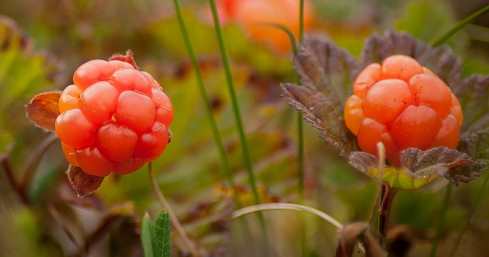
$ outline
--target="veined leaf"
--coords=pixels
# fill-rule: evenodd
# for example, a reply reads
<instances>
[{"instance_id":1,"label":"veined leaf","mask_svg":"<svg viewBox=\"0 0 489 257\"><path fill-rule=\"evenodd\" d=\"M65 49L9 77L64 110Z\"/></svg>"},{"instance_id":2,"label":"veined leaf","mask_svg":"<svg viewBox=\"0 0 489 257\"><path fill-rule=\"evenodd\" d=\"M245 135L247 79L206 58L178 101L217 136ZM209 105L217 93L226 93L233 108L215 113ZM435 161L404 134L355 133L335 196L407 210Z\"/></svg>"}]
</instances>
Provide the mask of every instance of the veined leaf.
<instances>
[{"instance_id":1,"label":"veined leaf","mask_svg":"<svg viewBox=\"0 0 489 257\"><path fill-rule=\"evenodd\" d=\"M143 247L144 253L144 257L156 257L154 256L153 245L153 241L152 237L153 235L152 228L154 225L150 218L148 214L146 213L143 218L142 223L141 236L141 240Z\"/></svg>"},{"instance_id":2,"label":"veined leaf","mask_svg":"<svg viewBox=\"0 0 489 257\"><path fill-rule=\"evenodd\" d=\"M455 184L468 182L479 176L481 171L485 167L482 163L473 160L468 154L444 147L436 147L425 151L414 148L410 148L406 149L401 152L401 167L390 167L378 168L378 158L368 153L362 152L352 152L349 159L350 164L357 169L370 177L381 180L394 188L410 190L418 189L429 185L433 185L436 182L443 182L443 179L449 180Z\"/></svg>"},{"instance_id":3,"label":"veined leaf","mask_svg":"<svg viewBox=\"0 0 489 257\"><path fill-rule=\"evenodd\" d=\"M317 36L308 36L304 41L294 59L296 69L300 77L302 86L287 83L282 85L286 97L290 104L304 114L304 119L319 131L322 138L337 149L340 155L346 157L355 147L355 143L352 137L347 130L342 119L342 109L344 100L350 94L353 74L356 64L353 58L344 50L337 47L326 38Z\"/></svg>"},{"instance_id":4,"label":"veined leaf","mask_svg":"<svg viewBox=\"0 0 489 257\"><path fill-rule=\"evenodd\" d=\"M143 217L141 235L142 245L143 243L144 255L146 257L171 257L171 225L169 215L166 213L162 213L156 218L155 222L151 220L148 214Z\"/></svg>"}]
</instances>

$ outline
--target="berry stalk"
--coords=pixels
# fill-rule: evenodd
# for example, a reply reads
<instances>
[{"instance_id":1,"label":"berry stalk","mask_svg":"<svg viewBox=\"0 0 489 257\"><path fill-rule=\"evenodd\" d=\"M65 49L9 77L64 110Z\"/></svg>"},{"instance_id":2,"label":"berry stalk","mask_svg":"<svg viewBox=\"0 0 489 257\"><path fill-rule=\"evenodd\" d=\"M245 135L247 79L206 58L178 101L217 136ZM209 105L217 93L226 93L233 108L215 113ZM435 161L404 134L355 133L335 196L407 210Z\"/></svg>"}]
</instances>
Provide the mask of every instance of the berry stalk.
<instances>
[{"instance_id":1,"label":"berry stalk","mask_svg":"<svg viewBox=\"0 0 489 257\"><path fill-rule=\"evenodd\" d=\"M148 175L151 182L152 188L155 194L162 209L168 212L172 224L175 229L182 240L184 245L187 249L192 255L192 256L196 257L200 256L200 255L193 241L191 241L180 222L179 222L177 217L173 210L161 191L157 182L153 174L152 165L150 162L148 165Z\"/></svg>"}]
</instances>

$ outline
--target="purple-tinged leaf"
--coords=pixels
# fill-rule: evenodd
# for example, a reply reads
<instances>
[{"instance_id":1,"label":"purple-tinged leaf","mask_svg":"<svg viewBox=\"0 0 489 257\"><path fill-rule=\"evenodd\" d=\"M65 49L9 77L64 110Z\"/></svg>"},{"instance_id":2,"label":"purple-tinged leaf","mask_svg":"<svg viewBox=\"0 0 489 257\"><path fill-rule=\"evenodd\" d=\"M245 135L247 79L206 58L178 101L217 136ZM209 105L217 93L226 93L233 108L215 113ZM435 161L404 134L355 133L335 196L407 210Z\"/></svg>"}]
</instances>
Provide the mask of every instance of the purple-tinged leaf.
<instances>
[{"instance_id":1,"label":"purple-tinged leaf","mask_svg":"<svg viewBox=\"0 0 489 257\"><path fill-rule=\"evenodd\" d=\"M339 48L332 42L326 38L318 35L313 35L306 37L294 59L296 70L300 77L302 85L320 91L331 101L340 104L352 93L353 72L356 70L357 64L351 55L343 49Z\"/></svg>"},{"instance_id":2,"label":"purple-tinged leaf","mask_svg":"<svg viewBox=\"0 0 489 257\"><path fill-rule=\"evenodd\" d=\"M320 132L320 136L328 143L331 145L339 152L340 156L347 157L350 152L354 149L355 145L354 139L347 131L343 121L340 109L336 101L332 101L322 93L311 87L298 86L291 84L284 84L282 87L285 93L286 98L290 104L303 114L304 119Z\"/></svg>"},{"instance_id":3,"label":"purple-tinged leaf","mask_svg":"<svg viewBox=\"0 0 489 257\"><path fill-rule=\"evenodd\" d=\"M399 54L410 56L417 60L419 63L428 68L436 74L452 88L455 88L460 83L461 65L461 61L453 53L451 49L445 46L439 47L433 47L424 42L417 40L408 34L403 32L387 31L383 35L377 34L372 36L367 40L362 53L360 70L369 64L374 63L380 63L386 58L392 55Z\"/></svg>"},{"instance_id":4,"label":"purple-tinged leaf","mask_svg":"<svg viewBox=\"0 0 489 257\"><path fill-rule=\"evenodd\" d=\"M410 148L406 149L401 152L401 165L409 169L415 174L419 176L437 174L446 178L456 185L460 183L466 183L480 176L480 173L484 167L483 163L474 160L467 154L456 150L443 147L435 147L425 151L414 148Z\"/></svg>"},{"instance_id":5,"label":"purple-tinged leaf","mask_svg":"<svg viewBox=\"0 0 489 257\"><path fill-rule=\"evenodd\" d=\"M489 128L489 76L473 75L466 78L454 88L454 92L457 96L461 104L464 115L464 134L468 134Z\"/></svg>"}]
</instances>

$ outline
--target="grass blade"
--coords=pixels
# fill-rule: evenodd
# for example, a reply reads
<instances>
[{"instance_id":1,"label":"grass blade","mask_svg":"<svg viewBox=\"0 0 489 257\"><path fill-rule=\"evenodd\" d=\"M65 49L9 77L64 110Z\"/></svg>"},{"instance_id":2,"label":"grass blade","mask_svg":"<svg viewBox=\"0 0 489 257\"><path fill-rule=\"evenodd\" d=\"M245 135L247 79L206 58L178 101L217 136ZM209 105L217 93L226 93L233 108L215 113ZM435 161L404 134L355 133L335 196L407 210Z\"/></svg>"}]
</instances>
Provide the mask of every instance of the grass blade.
<instances>
[{"instance_id":1,"label":"grass blade","mask_svg":"<svg viewBox=\"0 0 489 257\"><path fill-rule=\"evenodd\" d=\"M170 218L168 213L161 213L154 222L154 225L152 230L153 234L152 243L153 241L153 249L155 257L171 257L171 229Z\"/></svg>"},{"instance_id":2,"label":"grass blade","mask_svg":"<svg viewBox=\"0 0 489 257\"><path fill-rule=\"evenodd\" d=\"M234 219L250 214L257 212L273 210L289 210L305 212L312 214L320 218L330 224L339 229L343 228L342 224L334 218L328 214L314 208L302 205L290 203L265 203L267 204L262 204L250 206L243 208L238 210L233 213L232 218Z\"/></svg>"},{"instance_id":3,"label":"grass blade","mask_svg":"<svg viewBox=\"0 0 489 257\"><path fill-rule=\"evenodd\" d=\"M188 54L191 60L192 66L194 70L200 95L205 106L205 111L212 133L215 145L218 149L219 154L223 173L222 175L225 180L230 187L234 188L234 178L230 166L228 157L227 157L222 138L218 128L217 123L212 113L212 108L207 91L204 84L201 71L189 36L187 27L184 21L179 0L174 0L174 4L177 18L184 43Z\"/></svg>"},{"instance_id":4,"label":"grass blade","mask_svg":"<svg viewBox=\"0 0 489 257\"><path fill-rule=\"evenodd\" d=\"M475 12L471 14L457 23L456 25L439 37L432 41L432 45L434 46L438 46L444 43L452 36L460 30L466 25L481 15L482 15L489 11L489 4L486 5Z\"/></svg>"},{"instance_id":5,"label":"grass blade","mask_svg":"<svg viewBox=\"0 0 489 257\"><path fill-rule=\"evenodd\" d=\"M210 5L212 13L213 20L217 38L222 61L224 68L227 88L230 96L234 116L237 128L239 133L239 137L241 145L244 164L248 174L249 181L252 191L255 203L260 203L260 197L258 193L255 176L254 174L248 143L245 135L244 128L241 116L240 108L238 103L236 94L235 89L234 82L228 55L225 44L215 0L209 0Z\"/></svg>"},{"instance_id":6,"label":"grass blade","mask_svg":"<svg viewBox=\"0 0 489 257\"><path fill-rule=\"evenodd\" d=\"M141 236L142 246L143 244L144 257L154 257L152 238L152 222L147 212L144 216L142 221Z\"/></svg>"}]
</instances>

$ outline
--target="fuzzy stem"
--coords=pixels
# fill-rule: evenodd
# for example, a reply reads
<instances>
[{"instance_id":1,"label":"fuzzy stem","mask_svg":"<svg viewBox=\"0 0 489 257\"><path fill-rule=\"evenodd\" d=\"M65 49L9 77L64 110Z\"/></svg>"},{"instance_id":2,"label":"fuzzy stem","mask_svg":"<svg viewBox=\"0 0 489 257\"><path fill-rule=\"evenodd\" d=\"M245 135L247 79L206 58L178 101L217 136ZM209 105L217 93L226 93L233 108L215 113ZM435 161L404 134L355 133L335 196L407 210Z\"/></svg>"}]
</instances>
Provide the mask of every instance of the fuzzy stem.
<instances>
[{"instance_id":1,"label":"fuzzy stem","mask_svg":"<svg viewBox=\"0 0 489 257\"><path fill-rule=\"evenodd\" d=\"M486 5L468 16L460 21L453 27L449 30L439 37L432 41L432 45L434 46L438 46L444 43L452 36L460 30L466 25L481 15L489 11L489 4Z\"/></svg>"},{"instance_id":2,"label":"fuzzy stem","mask_svg":"<svg viewBox=\"0 0 489 257\"><path fill-rule=\"evenodd\" d=\"M383 241L387 233L387 231L389 224L390 214L392 206L393 201L395 197L397 191L386 184L382 184L379 206L379 213L378 230L381 237L381 242Z\"/></svg>"},{"instance_id":3,"label":"fuzzy stem","mask_svg":"<svg viewBox=\"0 0 489 257\"><path fill-rule=\"evenodd\" d=\"M444 197L441 208L440 207L440 212L437 216L438 220L438 222L436 230L436 234L432 244L432 248L431 250L430 257L434 257L437 256L437 252L440 239L442 235L443 231L444 224L451 194L452 190L452 186L453 185L449 184L445 192Z\"/></svg>"},{"instance_id":4,"label":"fuzzy stem","mask_svg":"<svg viewBox=\"0 0 489 257\"><path fill-rule=\"evenodd\" d=\"M228 185L234 190L234 176L231 170L228 157L227 157L221 134L220 133L215 119L212 112L212 107L210 103L209 97L202 78L202 75L196 55L193 48L183 16L181 11L180 0L174 0L175 10L185 47L190 58L195 74L200 95L205 106L205 112L210 126L214 141L215 145L217 146L221 162L223 172L222 176L226 181Z\"/></svg>"},{"instance_id":5,"label":"fuzzy stem","mask_svg":"<svg viewBox=\"0 0 489 257\"><path fill-rule=\"evenodd\" d=\"M152 188L155 194L162 209L168 212L172 224L175 229L182 240L184 244L187 249L192 255L192 256L196 257L200 256L194 243L190 239L186 233L183 227L179 221L176 215L168 202L161 191L157 182L153 174L152 163L148 163L148 175L151 182Z\"/></svg>"}]
</instances>

